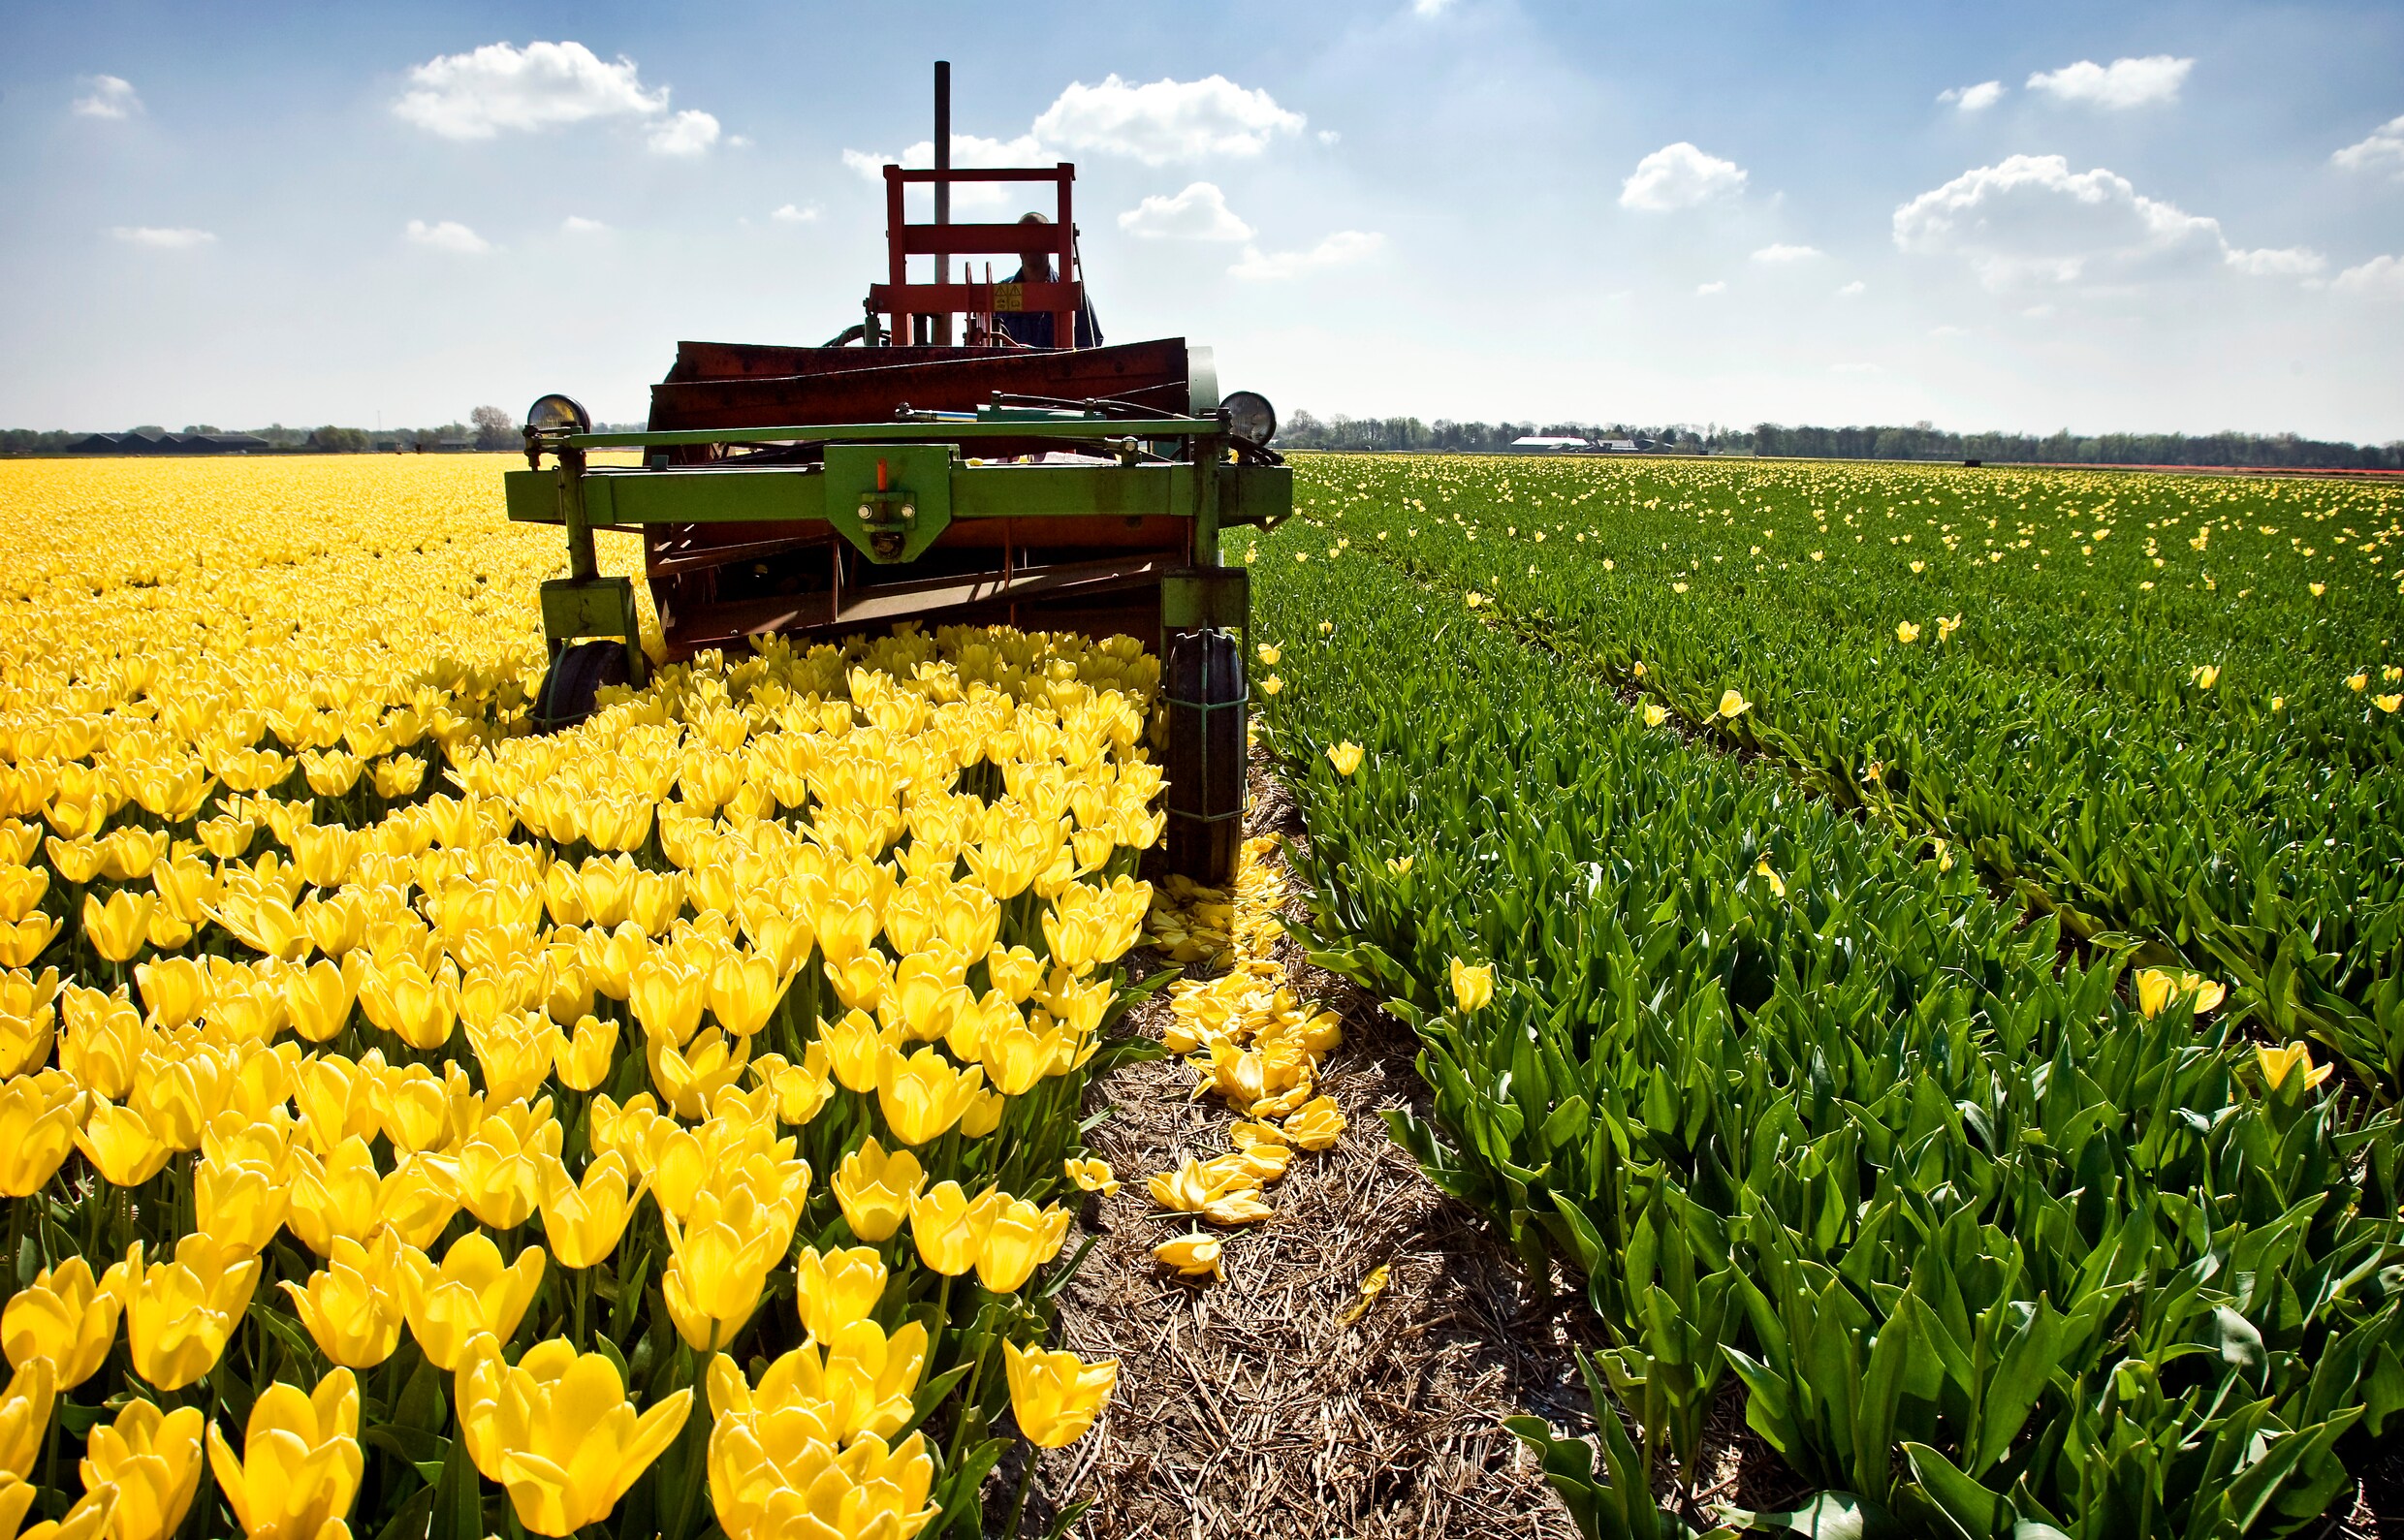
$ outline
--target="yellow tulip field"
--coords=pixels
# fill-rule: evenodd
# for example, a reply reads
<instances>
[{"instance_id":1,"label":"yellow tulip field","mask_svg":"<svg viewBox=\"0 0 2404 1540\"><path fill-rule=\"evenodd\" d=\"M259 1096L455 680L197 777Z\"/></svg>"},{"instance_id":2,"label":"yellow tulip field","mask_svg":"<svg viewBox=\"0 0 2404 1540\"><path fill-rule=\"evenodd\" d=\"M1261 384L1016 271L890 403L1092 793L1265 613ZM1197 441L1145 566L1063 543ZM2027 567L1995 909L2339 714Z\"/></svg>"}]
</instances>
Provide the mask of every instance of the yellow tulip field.
<instances>
[{"instance_id":1,"label":"yellow tulip field","mask_svg":"<svg viewBox=\"0 0 2404 1540\"><path fill-rule=\"evenodd\" d=\"M497 457L0 464L0 1164L9 1272L0 1334L13 1373L0 1405L0 1534L65 1536L911 1536L968 1521L1013 1439L1054 1448L1084 1436L1110 1396L1116 1367L1045 1348L1074 1208L1116 1180L1079 1143L1085 1085L1122 1052L1105 1030L1145 990L1121 964L1155 907L1134 865L1162 829L1145 733L1158 664L1131 641L953 630L675 664L567 734L530 737L523 718L544 663L534 586L565 566L556 535L501 520ZM1234 957L1236 987L1181 987L1176 1015L1217 1045L1212 1083L1251 1113L1228 1156L1156 1181L1164 1205L1242 1223L1294 1149L1332 1141L1343 1122L1309 1087L1334 1021L1243 980L1263 935L1257 864L1245 924L1213 894L1162 896L1168 947ZM1166 1263L1208 1274L1217 1259L1206 1230L1163 1243ZM604 566L624 571L640 553L603 536Z\"/></svg>"}]
</instances>

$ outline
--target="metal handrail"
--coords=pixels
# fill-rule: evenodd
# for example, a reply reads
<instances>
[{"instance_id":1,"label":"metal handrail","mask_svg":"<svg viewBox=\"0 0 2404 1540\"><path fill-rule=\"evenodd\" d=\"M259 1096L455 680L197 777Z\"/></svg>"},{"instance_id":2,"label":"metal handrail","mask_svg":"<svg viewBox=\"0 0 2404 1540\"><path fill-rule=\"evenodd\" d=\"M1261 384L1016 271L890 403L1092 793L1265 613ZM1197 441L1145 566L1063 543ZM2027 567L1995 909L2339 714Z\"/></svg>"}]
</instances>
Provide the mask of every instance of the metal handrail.
<instances>
[{"instance_id":1,"label":"metal handrail","mask_svg":"<svg viewBox=\"0 0 2404 1540\"><path fill-rule=\"evenodd\" d=\"M797 425L622 432L537 433L531 436L542 449L609 449L728 443L804 442L937 442L970 438L1039 438L1089 439L1197 437L1224 433L1227 428L1216 419L1172 417L1155 419L1060 421L903 423Z\"/></svg>"}]
</instances>

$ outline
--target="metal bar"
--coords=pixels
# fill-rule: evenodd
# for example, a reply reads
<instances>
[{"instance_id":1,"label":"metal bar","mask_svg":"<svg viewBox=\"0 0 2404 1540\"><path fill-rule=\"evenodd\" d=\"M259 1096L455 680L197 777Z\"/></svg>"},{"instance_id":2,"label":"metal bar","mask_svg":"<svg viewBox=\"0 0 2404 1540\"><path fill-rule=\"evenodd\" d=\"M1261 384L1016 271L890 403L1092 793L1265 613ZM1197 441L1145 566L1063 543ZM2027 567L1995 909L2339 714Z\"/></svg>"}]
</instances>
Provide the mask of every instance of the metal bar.
<instances>
[{"instance_id":1,"label":"metal bar","mask_svg":"<svg viewBox=\"0 0 2404 1540\"><path fill-rule=\"evenodd\" d=\"M996 224L957 222L942 224L912 224L902 227L900 236L907 253L917 255L940 251L959 254L1021 255L1027 233L1026 227L1013 223Z\"/></svg>"},{"instance_id":2,"label":"metal bar","mask_svg":"<svg viewBox=\"0 0 2404 1540\"><path fill-rule=\"evenodd\" d=\"M937 227L950 224L950 184L947 173L951 171L950 62L938 60L934 65L934 169L943 175L933 183L933 222ZM946 309L938 313L933 340L938 345L949 345L952 339L952 311ZM948 283L948 254L938 254L935 263L937 283Z\"/></svg>"},{"instance_id":3,"label":"metal bar","mask_svg":"<svg viewBox=\"0 0 2404 1540\"><path fill-rule=\"evenodd\" d=\"M870 286L870 303L880 311L903 308L928 309L948 306L954 309L1045 311L1076 306L1081 297L1079 283L1055 280L1014 284L939 283ZM1017 293L1016 302L997 302L996 288Z\"/></svg>"},{"instance_id":4,"label":"metal bar","mask_svg":"<svg viewBox=\"0 0 2404 1540\"><path fill-rule=\"evenodd\" d=\"M940 176L955 184L965 182L1024 182L1058 181L1074 176L1074 164L1062 162L1052 168L956 168L941 173L926 169L905 169L896 166L886 167L887 176L907 183L933 183Z\"/></svg>"},{"instance_id":5,"label":"metal bar","mask_svg":"<svg viewBox=\"0 0 2404 1540\"><path fill-rule=\"evenodd\" d=\"M1044 438L1098 440L1127 436L1142 438L1194 437L1218 433L1218 424L1211 419L1170 418L1073 422L971 422L814 424L575 434L544 442L545 448L611 449L723 443L957 441L977 438ZM677 475L675 470L644 474Z\"/></svg>"}]
</instances>

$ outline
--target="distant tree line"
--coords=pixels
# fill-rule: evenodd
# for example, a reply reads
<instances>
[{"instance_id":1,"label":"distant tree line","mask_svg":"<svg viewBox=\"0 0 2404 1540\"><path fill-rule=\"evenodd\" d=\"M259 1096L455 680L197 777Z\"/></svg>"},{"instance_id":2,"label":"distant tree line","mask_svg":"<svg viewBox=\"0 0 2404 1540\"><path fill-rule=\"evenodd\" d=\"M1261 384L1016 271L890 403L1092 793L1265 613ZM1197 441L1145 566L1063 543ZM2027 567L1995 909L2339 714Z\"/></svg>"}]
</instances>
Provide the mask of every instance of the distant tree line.
<instances>
[{"instance_id":1,"label":"distant tree line","mask_svg":"<svg viewBox=\"0 0 2404 1540\"><path fill-rule=\"evenodd\" d=\"M474 408L469 421L417 428L371 429L327 424L312 428L290 427L280 423L249 430L277 451L316 453L427 452L472 448L486 451L518 449L522 442L517 418L505 409L490 405ZM56 455L90 435L90 430L0 429L0 456ZM222 430L211 424L186 424L184 433L216 433ZM129 431L156 436L169 431L158 424L141 424Z\"/></svg>"},{"instance_id":2,"label":"distant tree line","mask_svg":"<svg viewBox=\"0 0 2404 1540\"><path fill-rule=\"evenodd\" d=\"M2404 469L2404 441L2370 446L2314 440L2292 434L2073 434L1952 433L1922 423L1909 426L1823 427L1761 424L1748 430L1710 425L1563 423L1423 421L1415 417L1353 418L1339 414L1323 419L1299 409L1281 428L1277 442L1281 449L1489 453L1504 451L1516 438L1534 435L1641 441L1678 451L1865 459L1931 459L2138 465L2230 466L2308 469Z\"/></svg>"}]
</instances>

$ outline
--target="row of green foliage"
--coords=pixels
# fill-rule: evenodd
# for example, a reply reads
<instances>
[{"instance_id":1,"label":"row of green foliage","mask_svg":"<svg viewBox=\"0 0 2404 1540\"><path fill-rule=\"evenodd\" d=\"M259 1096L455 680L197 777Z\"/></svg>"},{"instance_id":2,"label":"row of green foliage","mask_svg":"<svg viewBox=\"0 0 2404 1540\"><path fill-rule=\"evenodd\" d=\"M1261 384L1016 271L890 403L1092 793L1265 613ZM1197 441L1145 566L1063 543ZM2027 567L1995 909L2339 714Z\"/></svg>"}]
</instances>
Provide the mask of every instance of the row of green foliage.
<instances>
[{"instance_id":1,"label":"row of green foliage","mask_svg":"<svg viewBox=\"0 0 2404 1540\"><path fill-rule=\"evenodd\" d=\"M1627 694L1643 693L1731 744L1780 755L1822 792L1907 831L1944 834L2084 938L2117 932L2150 943L2148 958L2213 972L2284 1035L2313 1035L2387 1099L2404 1091L2404 721L2393 639L2404 610L2391 571L2404 494L2393 488L2077 474L1847 467L1642 466L1349 460L1319 461L1314 510L1336 537L1457 592L1475 590L1522 635L1572 654ZM1731 720L1720 711L1729 688L1753 704Z\"/></svg>"},{"instance_id":2,"label":"row of green foliage","mask_svg":"<svg viewBox=\"0 0 2404 1540\"><path fill-rule=\"evenodd\" d=\"M1376 990L1419 1029L1434 1116L1395 1126L1442 1189L1489 1213L1539 1275L1556 1259L1579 1275L1611 1342L1593 1362L1604 1468L1583 1443L1518 1420L1590 1535L1674 1535L1712 1522L1774 1526L1782 1516L1706 1514L1698 1495L1705 1414L1733 1377L1753 1427L1822 1493L1809 1513L1866 1532L2086 1537L2288 1532L2321 1514L2403 1395L2396 1119L2324 1096L2293 1069L2273 1088L2236 1032L2175 1004L2149 1021L2123 994L2125 949L2098 947L2066 963L2058 919L2027 923L1925 841L1891 838L1788 777L1640 724L1612 691L1359 549L1368 522L1347 518L1353 548L1304 520L1259 542L1257 632L1284 644L1265 733L1302 791L1319 959ZM1492 1003L1464 1011L1445 984L1454 957L1495 965ZM1324 753L1342 739L1367 750L1347 778Z\"/></svg>"}]
</instances>

